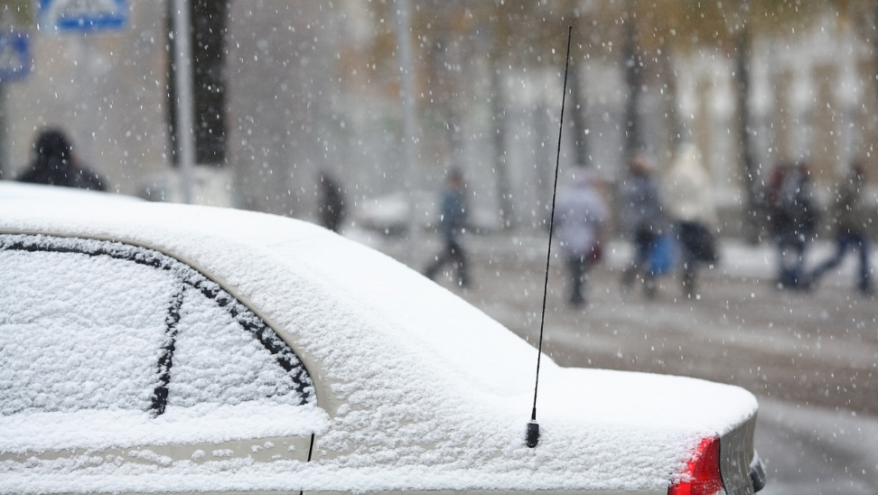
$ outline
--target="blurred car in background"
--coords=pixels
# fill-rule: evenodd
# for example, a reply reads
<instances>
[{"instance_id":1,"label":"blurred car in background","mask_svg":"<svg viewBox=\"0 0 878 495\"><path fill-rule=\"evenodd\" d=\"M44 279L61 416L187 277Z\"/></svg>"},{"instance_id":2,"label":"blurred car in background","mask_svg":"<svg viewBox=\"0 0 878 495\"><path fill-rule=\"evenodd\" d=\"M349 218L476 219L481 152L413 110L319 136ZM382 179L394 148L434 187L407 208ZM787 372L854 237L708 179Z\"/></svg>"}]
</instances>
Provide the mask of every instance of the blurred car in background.
<instances>
[{"instance_id":1,"label":"blurred car in background","mask_svg":"<svg viewBox=\"0 0 878 495\"><path fill-rule=\"evenodd\" d=\"M410 225L410 200L409 193L401 191L385 195L363 200L353 212L352 217L355 226L389 236L398 236L406 233ZM439 209L437 193L420 190L412 192L417 207L415 211L424 212L423 217L419 217L418 222L422 229L429 230L435 229L438 222ZM475 208L470 213L468 219L469 227L468 231L472 233L489 233L500 228L496 214L490 210Z\"/></svg>"}]
</instances>

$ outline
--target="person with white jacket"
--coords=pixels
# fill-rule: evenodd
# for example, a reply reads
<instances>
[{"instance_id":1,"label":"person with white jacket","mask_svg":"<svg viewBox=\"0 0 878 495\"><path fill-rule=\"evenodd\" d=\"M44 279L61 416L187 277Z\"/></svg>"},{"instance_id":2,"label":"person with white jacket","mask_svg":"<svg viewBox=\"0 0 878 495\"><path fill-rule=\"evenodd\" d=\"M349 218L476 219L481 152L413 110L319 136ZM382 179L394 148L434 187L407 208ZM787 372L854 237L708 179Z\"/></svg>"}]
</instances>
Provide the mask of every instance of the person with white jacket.
<instances>
[{"instance_id":1,"label":"person with white jacket","mask_svg":"<svg viewBox=\"0 0 878 495\"><path fill-rule=\"evenodd\" d=\"M586 288L588 272L592 265L599 260L601 251L600 241L602 228L608 217L608 208L595 186L597 179L591 171L580 167L573 171L570 178L570 185L559 191L555 214L555 226L557 230L557 238L565 254L571 279L569 301L571 305L578 306L585 303L584 293Z\"/></svg>"},{"instance_id":2,"label":"person with white jacket","mask_svg":"<svg viewBox=\"0 0 878 495\"><path fill-rule=\"evenodd\" d=\"M679 148L672 165L665 178L664 185L665 204L670 219L674 222L675 234L682 252L682 269L681 278L684 295L689 298L696 296L696 273L697 265L702 262L715 263L718 259L713 234L717 224L717 219L710 178L702 163L701 153L694 145L686 143Z\"/></svg>"}]
</instances>

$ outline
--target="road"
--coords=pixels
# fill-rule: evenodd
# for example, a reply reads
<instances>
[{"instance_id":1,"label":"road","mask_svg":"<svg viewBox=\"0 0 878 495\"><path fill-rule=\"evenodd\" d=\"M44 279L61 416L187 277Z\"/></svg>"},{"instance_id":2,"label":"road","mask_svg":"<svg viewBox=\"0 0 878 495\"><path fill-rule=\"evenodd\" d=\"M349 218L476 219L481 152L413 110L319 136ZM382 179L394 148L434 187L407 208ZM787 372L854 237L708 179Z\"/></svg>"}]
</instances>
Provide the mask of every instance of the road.
<instances>
[{"instance_id":1,"label":"road","mask_svg":"<svg viewBox=\"0 0 878 495\"><path fill-rule=\"evenodd\" d=\"M543 350L559 364L690 376L742 386L755 394L760 402L756 447L765 462L769 479L765 494L803 493L878 494L878 306L875 299L854 293L851 263L841 266L844 273L830 274L819 286L806 293L777 290L771 282L773 256L770 248L723 244L723 258L716 268L702 271L698 299L683 299L676 275L661 278L657 298L648 301L639 289L622 294L619 275L630 252L626 244L614 241L606 251L605 260L591 275L588 307L575 309L566 305L566 277L562 260L555 258L551 264ZM467 289L457 288L449 272L437 280L533 344L537 342L545 267L545 237L510 234L467 238L471 260L473 285ZM391 255L402 256L398 244L373 241ZM831 245L817 246L814 258L827 255ZM423 252L440 249L436 239Z\"/></svg>"}]
</instances>

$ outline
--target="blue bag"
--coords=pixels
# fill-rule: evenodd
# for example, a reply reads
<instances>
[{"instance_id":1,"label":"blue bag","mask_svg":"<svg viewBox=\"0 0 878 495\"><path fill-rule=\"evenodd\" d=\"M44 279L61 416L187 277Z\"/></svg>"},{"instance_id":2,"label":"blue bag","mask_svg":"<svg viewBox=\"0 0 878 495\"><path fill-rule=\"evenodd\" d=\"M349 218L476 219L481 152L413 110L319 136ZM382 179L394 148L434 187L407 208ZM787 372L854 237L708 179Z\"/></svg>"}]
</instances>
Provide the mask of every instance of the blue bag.
<instances>
[{"instance_id":1,"label":"blue bag","mask_svg":"<svg viewBox=\"0 0 878 495\"><path fill-rule=\"evenodd\" d=\"M657 238L649 256L648 263L648 268L652 274L657 276L667 274L672 271L676 262L676 247L674 241L674 237L669 233L665 233Z\"/></svg>"}]
</instances>

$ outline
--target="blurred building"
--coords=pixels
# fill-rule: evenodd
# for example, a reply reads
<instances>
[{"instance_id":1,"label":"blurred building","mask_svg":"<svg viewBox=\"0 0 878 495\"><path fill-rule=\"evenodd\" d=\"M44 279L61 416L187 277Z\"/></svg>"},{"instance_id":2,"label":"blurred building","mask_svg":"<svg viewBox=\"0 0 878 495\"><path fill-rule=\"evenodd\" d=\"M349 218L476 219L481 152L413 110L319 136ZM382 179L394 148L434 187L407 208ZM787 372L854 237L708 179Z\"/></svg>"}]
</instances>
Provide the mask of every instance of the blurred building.
<instances>
[{"instance_id":1,"label":"blurred building","mask_svg":"<svg viewBox=\"0 0 878 495\"><path fill-rule=\"evenodd\" d=\"M75 152L79 158L106 176L112 189L129 194L135 193L139 182L145 177L165 171L169 165L166 115L167 107L166 46L165 9L161 2L136 2L131 5L130 20L131 26L124 31L90 35L54 35L31 28L28 36L33 64L29 75L22 81L5 84L4 114L6 126L2 176L5 180L14 177L30 161L33 141L43 126L59 126L67 131L75 145Z\"/></svg>"},{"instance_id":2,"label":"blurred building","mask_svg":"<svg viewBox=\"0 0 878 495\"><path fill-rule=\"evenodd\" d=\"M878 172L878 163L873 150L878 141L878 89L873 80L878 69L875 49L866 40L856 37L852 26L827 14L815 24L788 37L763 37L755 39L751 64L750 129L755 141L755 159L762 178L779 162L809 161L821 203L829 205L832 185L845 175L852 160L858 158L865 161L873 178ZM687 75L679 79L679 107L687 132L707 157L723 208L734 217L735 209L741 202L743 180L737 127L739 115L736 100L735 60L715 50L705 49L678 59L678 73ZM870 200L878 206L877 198L873 189Z\"/></svg>"},{"instance_id":3,"label":"blurred building","mask_svg":"<svg viewBox=\"0 0 878 495\"><path fill-rule=\"evenodd\" d=\"M199 132L211 135L211 152L199 154L203 163L196 175L200 202L230 205L310 219L316 210L318 169L328 169L340 178L353 207L401 190L404 171L398 61L393 34L394 10L383 4L344 0L330 3L232 0L219 10L223 46L216 63L195 90L222 96L222 109L205 104ZM414 40L420 189L435 193L448 167L464 169L474 209L496 213L506 203L511 226L536 227L545 217L554 166L563 73L564 22L535 26L530 18L502 21L480 3L456 1L436 4L415 4L411 30ZM2 178L9 179L28 162L34 137L45 124L66 127L85 162L107 177L113 190L163 200L178 198L171 127L174 101L170 82L168 2L130 2L130 25L122 31L80 36L30 32L34 68L26 80L5 85L6 143ZM852 29L829 14L790 34L755 37L751 65L750 123L760 175L781 160L810 158L817 183L826 193L852 157L865 158L873 178L878 176L878 162L871 151L878 137L878 90L872 81L876 72L874 47ZM664 165L669 162L677 134L698 144L707 159L730 234L736 232L743 199L734 59L719 48L708 47L644 57L638 112L644 146ZM577 97L569 97L561 166L593 166L611 185L624 177L625 105L628 97L618 27L584 28L573 59ZM204 57L213 41L195 40ZM521 35L513 40L504 30ZM210 111L222 117L210 121Z\"/></svg>"}]
</instances>

